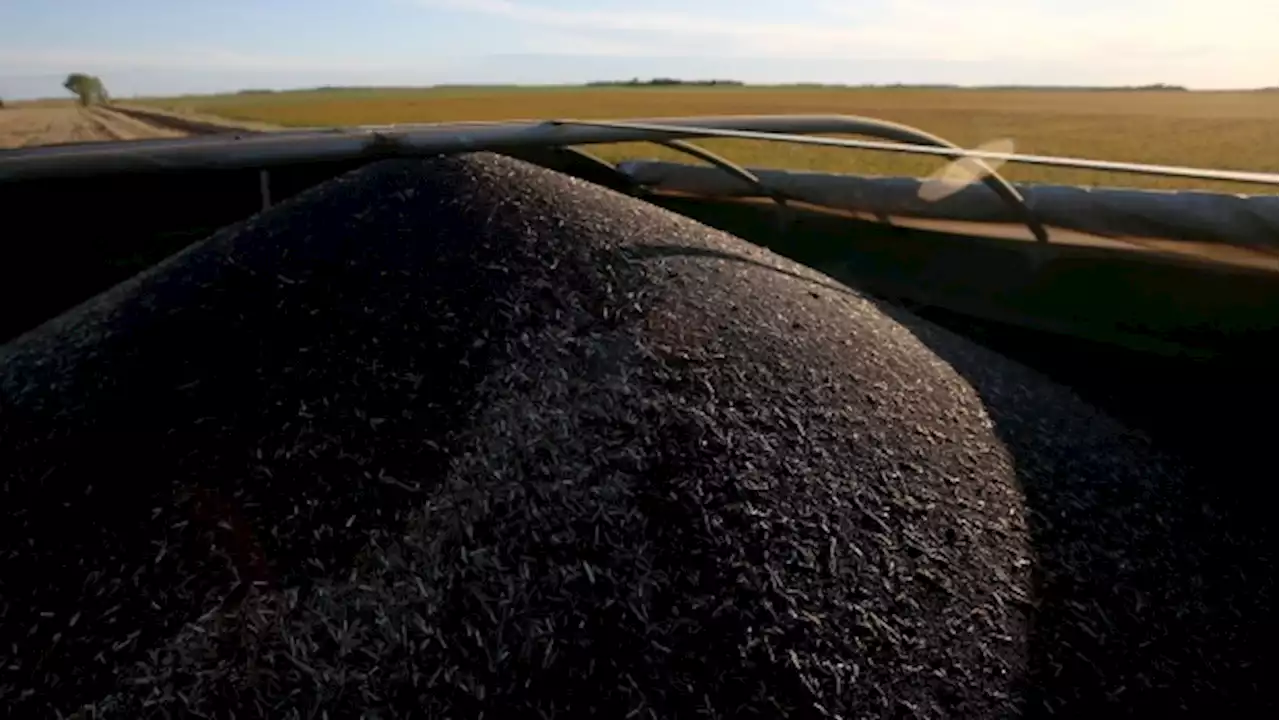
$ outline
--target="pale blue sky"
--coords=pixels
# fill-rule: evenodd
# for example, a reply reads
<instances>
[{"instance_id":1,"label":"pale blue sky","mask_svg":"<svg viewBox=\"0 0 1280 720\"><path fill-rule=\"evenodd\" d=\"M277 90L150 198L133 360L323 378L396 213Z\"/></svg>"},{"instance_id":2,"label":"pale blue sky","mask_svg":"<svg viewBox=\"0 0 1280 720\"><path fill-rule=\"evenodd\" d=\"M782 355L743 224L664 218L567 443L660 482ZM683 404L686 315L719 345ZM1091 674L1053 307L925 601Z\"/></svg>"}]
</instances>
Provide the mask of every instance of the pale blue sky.
<instances>
[{"instance_id":1,"label":"pale blue sky","mask_svg":"<svg viewBox=\"0 0 1280 720\"><path fill-rule=\"evenodd\" d=\"M347 84L414 85L445 83L569 83L637 76L726 77L755 82L1127 84L1165 82L1202 87L1246 87L1277 84L1280 65L1278 0L535 0L0 0L0 97L57 95L59 79L74 70L101 75L116 96Z\"/></svg>"}]
</instances>

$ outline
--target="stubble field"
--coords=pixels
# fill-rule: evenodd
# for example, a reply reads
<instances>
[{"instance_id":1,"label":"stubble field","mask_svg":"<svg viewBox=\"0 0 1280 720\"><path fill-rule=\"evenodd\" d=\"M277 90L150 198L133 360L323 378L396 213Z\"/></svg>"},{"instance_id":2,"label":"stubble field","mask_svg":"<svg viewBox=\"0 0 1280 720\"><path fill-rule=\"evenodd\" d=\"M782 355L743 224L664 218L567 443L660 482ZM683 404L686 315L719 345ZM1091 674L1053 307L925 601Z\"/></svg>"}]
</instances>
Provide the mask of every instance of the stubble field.
<instances>
[{"instance_id":1,"label":"stubble field","mask_svg":"<svg viewBox=\"0 0 1280 720\"><path fill-rule=\"evenodd\" d=\"M82 108L69 103L28 104L0 110L0 152L5 149L71 143L125 140L160 137L176 137L180 133L151 125L105 108Z\"/></svg>"},{"instance_id":2,"label":"stubble field","mask_svg":"<svg viewBox=\"0 0 1280 720\"><path fill-rule=\"evenodd\" d=\"M913 125L969 147L996 138L1014 139L1018 152L1242 170L1277 172L1280 125L1275 91L1225 92L807 88L799 87L688 88L519 88L347 89L154 99L143 102L173 110L294 127L475 120L654 117L729 114L845 114L871 116ZM825 149L753 141L707 140L703 144L746 165L881 175L926 175L938 166L937 160L874 152ZM1185 188L1274 193L1276 188L1022 166L1001 170L1013 180L1104 186ZM643 144L597 146L594 151L609 161L641 157L675 158L669 151Z\"/></svg>"}]
</instances>

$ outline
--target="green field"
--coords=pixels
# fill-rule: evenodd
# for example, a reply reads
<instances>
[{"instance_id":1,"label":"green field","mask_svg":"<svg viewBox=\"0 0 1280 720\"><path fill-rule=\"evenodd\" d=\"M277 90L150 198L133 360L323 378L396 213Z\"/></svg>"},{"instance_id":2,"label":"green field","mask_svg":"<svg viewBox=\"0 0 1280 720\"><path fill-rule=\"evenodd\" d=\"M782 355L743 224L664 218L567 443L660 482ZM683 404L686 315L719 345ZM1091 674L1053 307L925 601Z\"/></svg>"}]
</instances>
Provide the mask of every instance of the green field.
<instances>
[{"instance_id":1,"label":"green field","mask_svg":"<svg viewBox=\"0 0 1280 720\"><path fill-rule=\"evenodd\" d=\"M996 138L1013 138L1019 152L1216 168L1277 172L1280 128L1277 94L1272 91L1215 92L817 88L813 87L667 88L559 88L360 89L254 93L145 100L150 104L170 109L287 126L307 126L546 118L609 118L737 114L846 114L871 116L913 125L969 147ZM752 141L710 140L702 144L747 165L884 175L929 174L939 161L877 152L811 148ZM1107 186L1133 186L1275 192L1272 188L1044 168L1008 167L1001 172L1013 180ZM668 151L641 143L596 148L596 152L611 161L640 157L676 157Z\"/></svg>"}]
</instances>

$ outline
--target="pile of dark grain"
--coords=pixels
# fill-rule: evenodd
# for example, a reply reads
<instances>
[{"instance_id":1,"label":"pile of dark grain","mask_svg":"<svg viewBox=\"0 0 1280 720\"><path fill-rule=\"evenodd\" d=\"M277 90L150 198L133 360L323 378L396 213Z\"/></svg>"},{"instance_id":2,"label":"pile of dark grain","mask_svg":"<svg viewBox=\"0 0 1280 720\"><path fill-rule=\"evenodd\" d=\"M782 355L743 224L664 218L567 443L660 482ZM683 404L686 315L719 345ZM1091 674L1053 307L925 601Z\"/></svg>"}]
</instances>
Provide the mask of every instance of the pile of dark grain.
<instances>
[{"instance_id":1,"label":"pile of dark grain","mask_svg":"<svg viewBox=\"0 0 1280 720\"><path fill-rule=\"evenodd\" d=\"M1031 371L741 241L633 200L511 160L482 155L377 164L315 189L203 243L4 347L0 359L0 706L16 716L397 717L978 717L1233 711L1274 700L1268 652L1248 623L1274 623L1274 555L1241 552L1213 502L1145 443Z\"/></svg>"}]
</instances>

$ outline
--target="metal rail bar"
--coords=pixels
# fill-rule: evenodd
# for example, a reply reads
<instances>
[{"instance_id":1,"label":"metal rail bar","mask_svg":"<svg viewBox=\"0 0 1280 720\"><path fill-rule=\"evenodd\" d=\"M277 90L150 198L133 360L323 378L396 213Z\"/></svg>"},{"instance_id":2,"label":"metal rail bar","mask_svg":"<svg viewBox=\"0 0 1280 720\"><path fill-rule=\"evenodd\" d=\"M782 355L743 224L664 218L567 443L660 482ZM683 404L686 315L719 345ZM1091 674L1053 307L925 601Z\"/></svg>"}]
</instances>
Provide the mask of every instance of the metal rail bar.
<instances>
[{"instance_id":1,"label":"metal rail bar","mask_svg":"<svg viewBox=\"0 0 1280 720\"><path fill-rule=\"evenodd\" d=\"M778 228L783 229L788 227L793 217L786 195L777 189L767 186L755 173L712 151L683 140L664 139L662 140L649 140L657 144L681 152L702 160L748 185L758 196L771 198L778 211Z\"/></svg>"},{"instance_id":2,"label":"metal rail bar","mask_svg":"<svg viewBox=\"0 0 1280 720\"><path fill-rule=\"evenodd\" d=\"M1280 174L1262 173L1246 171L1221 170L1075 158L1007 153L947 147L834 138L812 137L791 134L729 129L709 129L703 137L714 137L784 142L810 145L934 155L949 158L967 157L982 160L996 160L1026 164L1128 173L1275 185L1280 183ZM625 129L648 130L657 133L683 131L682 127L655 123L583 121L557 121L567 124Z\"/></svg>"},{"instance_id":3,"label":"metal rail bar","mask_svg":"<svg viewBox=\"0 0 1280 720\"><path fill-rule=\"evenodd\" d=\"M741 180L763 196L775 197L775 193L765 186L754 173L714 152L690 143L680 140L651 140L657 144L702 160Z\"/></svg>"},{"instance_id":4,"label":"metal rail bar","mask_svg":"<svg viewBox=\"0 0 1280 720\"><path fill-rule=\"evenodd\" d=\"M955 150L962 150L943 138L910 126L877 119L852 116L846 118L849 128L858 128L850 132L917 143L922 147L945 148ZM1037 241L1047 243L1049 238L1047 230L1014 187L994 170L979 160L977 163L984 172L978 179L1009 205L1028 228ZM659 133L670 133L672 127L649 123L601 121L555 121L565 124L586 126L649 130ZM710 131L712 136L723 137L720 133L741 131ZM774 137L774 133L752 133Z\"/></svg>"},{"instance_id":5,"label":"metal rail bar","mask_svg":"<svg viewBox=\"0 0 1280 720\"><path fill-rule=\"evenodd\" d=\"M282 164L411 156L478 150L496 150L533 145L576 145L632 141L678 140L684 137L715 136L722 132L757 133L771 137L777 132L838 132L871 135L909 143L914 142L964 152L945 140L908 126L857 116L748 116L670 119L661 124L645 120L623 123L564 120L532 123L466 123L443 125L371 127L327 130L217 135L169 141L140 141L132 143L12 151L0 156L0 182L39 177L91 176L104 173L222 169L252 167L263 169ZM1037 239L1047 243L1047 232L1008 181L991 171L980 180L1018 211Z\"/></svg>"},{"instance_id":6,"label":"metal rail bar","mask_svg":"<svg viewBox=\"0 0 1280 720\"><path fill-rule=\"evenodd\" d=\"M408 156L479 150L493 150L532 145L582 145L651 140L656 132L669 139L723 136L936 155L951 158L967 156L1057 166L1223 180L1272 185L1280 183L1280 175L996 153L920 145L918 134L903 126L889 138L904 144L803 136L815 133L870 134L869 128L889 129L894 124L847 116L716 116L641 120L601 125L592 121L525 121L412 125L250 133L14 149L0 152L0 182L31 179L174 170L260 168L310 161L320 162L386 157L389 153Z\"/></svg>"},{"instance_id":7,"label":"metal rail bar","mask_svg":"<svg viewBox=\"0 0 1280 720\"><path fill-rule=\"evenodd\" d=\"M569 146L553 145L549 146L526 146L506 149L505 154L535 164L618 190L632 194L636 187L635 179L620 170L620 168L580 148Z\"/></svg>"},{"instance_id":8,"label":"metal rail bar","mask_svg":"<svg viewBox=\"0 0 1280 720\"><path fill-rule=\"evenodd\" d=\"M148 171L258 168L309 161L322 162L384 157L390 154L408 156L480 150L497 150L534 145L583 145L652 140L654 132L602 127L578 127L542 120L424 124L289 130L273 132L232 132L171 139L138 140L119 143L89 143L16 149L0 152L0 181ZM876 121L844 116L714 116L636 120L641 123L663 123L680 126L680 132L664 134L669 139L705 137L705 130L732 129L772 132L815 133L859 133ZM911 142L918 134L904 132L898 139Z\"/></svg>"}]
</instances>

